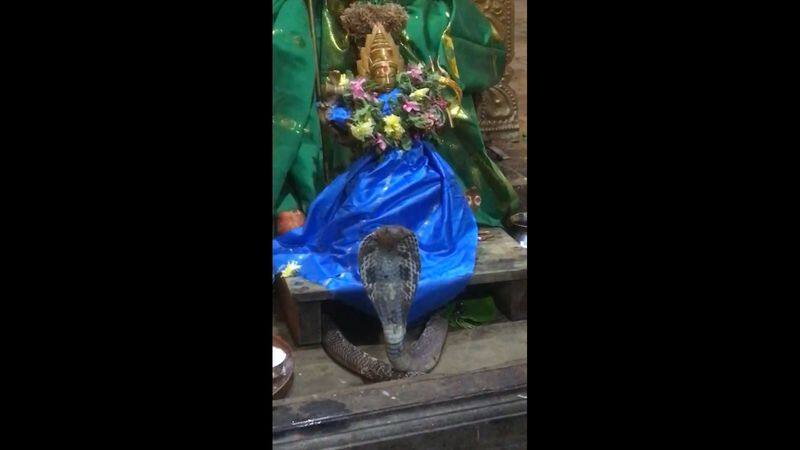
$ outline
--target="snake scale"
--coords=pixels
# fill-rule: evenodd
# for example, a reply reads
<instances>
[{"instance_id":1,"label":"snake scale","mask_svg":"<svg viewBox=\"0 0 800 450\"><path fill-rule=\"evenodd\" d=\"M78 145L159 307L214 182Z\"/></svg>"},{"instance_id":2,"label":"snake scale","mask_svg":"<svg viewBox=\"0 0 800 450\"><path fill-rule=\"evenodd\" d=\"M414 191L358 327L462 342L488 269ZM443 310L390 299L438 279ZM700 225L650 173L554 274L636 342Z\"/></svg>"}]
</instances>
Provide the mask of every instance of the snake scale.
<instances>
[{"instance_id":1,"label":"snake scale","mask_svg":"<svg viewBox=\"0 0 800 450\"><path fill-rule=\"evenodd\" d=\"M350 370L371 381L382 381L407 377L429 372L438 362L447 333L448 323L441 310L431 316L418 340L410 343L406 335L407 315L417 287L420 266L417 239L410 230L397 226L387 226L379 228L364 238L360 244L358 256L358 268L365 290L377 313L383 329L389 363L379 360L355 346L346 339L334 321L328 315L323 315L323 346L332 358Z\"/></svg>"}]
</instances>

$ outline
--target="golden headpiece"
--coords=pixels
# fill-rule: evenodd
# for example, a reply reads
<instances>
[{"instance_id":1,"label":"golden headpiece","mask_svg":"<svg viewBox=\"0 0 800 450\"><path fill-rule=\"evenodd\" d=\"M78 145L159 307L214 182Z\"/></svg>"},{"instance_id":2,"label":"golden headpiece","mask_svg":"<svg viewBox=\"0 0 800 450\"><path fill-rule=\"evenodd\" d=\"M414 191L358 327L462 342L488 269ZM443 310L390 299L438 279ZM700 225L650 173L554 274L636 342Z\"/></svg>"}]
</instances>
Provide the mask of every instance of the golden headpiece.
<instances>
[{"instance_id":1,"label":"golden headpiece","mask_svg":"<svg viewBox=\"0 0 800 450\"><path fill-rule=\"evenodd\" d=\"M353 3L341 13L340 18L342 26L356 45L360 47L356 69L358 75L369 79L379 85L381 90L389 90L394 86L396 74L404 69L404 63L399 50L392 37L392 33L400 32L404 28L408 18L406 11L401 5L391 2L380 4L372 4L368 2L361 1Z\"/></svg>"},{"instance_id":2,"label":"golden headpiece","mask_svg":"<svg viewBox=\"0 0 800 450\"><path fill-rule=\"evenodd\" d=\"M404 62L397 47L390 34L386 32L382 24L374 24L371 33L366 35L364 46L359 51L360 59L356 62L358 75L369 79L379 85L381 90L389 90L394 86L397 73L404 70Z\"/></svg>"}]
</instances>

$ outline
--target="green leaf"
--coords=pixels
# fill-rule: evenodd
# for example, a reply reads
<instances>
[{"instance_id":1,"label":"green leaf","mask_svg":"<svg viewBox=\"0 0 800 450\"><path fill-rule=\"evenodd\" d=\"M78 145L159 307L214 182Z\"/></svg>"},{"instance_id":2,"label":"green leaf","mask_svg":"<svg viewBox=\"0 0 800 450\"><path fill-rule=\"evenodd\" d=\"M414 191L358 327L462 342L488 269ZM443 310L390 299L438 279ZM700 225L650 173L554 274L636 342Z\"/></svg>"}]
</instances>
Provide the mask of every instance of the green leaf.
<instances>
[{"instance_id":1,"label":"green leaf","mask_svg":"<svg viewBox=\"0 0 800 450\"><path fill-rule=\"evenodd\" d=\"M495 317L495 308L494 303L491 297L482 297L484 298L471 299L452 302L446 307L445 314L451 327L465 329L470 329L492 321Z\"/></svg>"},{"instance_id":2,"label":"green leaf","mask_svg":"<svg viewBox=\"0 0 800 450\"><path fill-rule=\"evenodd\" d=\"M373 111L372 113L373 108L370 104L365 104L360 107L353 112L353 121L358 122L362 121L373 116Z\"/></svg>"},{"instance_id":3,"label":"green leaf","mask_svg":"<svg viewBox=\"0 0 800 450\"><path fill-rule=\"evenodd\" d=\"M404 133L401 139L401 146L404 150L408 150L412 147L412 142L410 138L407 133L405 135Z\"/></svg>"},{"instance_id":4,"label":"green leaf","mask_svg":"<svg viewBox=\"0 0 800 450\"><path fill-rule=\"evenodd\" d=\"M464 300L461 316L464 319L479 323L485 323L494 319L495 313L495 308L494 303L491 297L485 297L481 298Z\"/></svg>"}]
</instances>

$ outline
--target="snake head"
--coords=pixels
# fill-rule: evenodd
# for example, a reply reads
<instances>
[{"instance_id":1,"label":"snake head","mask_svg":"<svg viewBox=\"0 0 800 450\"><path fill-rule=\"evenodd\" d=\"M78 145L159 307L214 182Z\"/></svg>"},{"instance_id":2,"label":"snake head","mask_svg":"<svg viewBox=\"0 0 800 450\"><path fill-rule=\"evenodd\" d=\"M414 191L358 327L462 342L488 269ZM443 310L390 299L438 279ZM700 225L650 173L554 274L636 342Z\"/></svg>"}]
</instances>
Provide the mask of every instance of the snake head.
<instances>
[{"instance_id":1,"label":"snake head","mask_svg":"<svg viewBox=\"0 0 800 450\"><path fill-rule=\"evenodd\" d=\"M385 337L389 343L400 344L405 334L407 317L416 290L419 274L419 265L418 242L412 231L400 226L385 226L379 228L364 238L360 245L358 259L358 269L366 292L382 324Z\"/></svg>"},{"instance_id":2,"label":"snake head","mask_svg":"<svg viewBox=\"0 0 800 450\"><path fill-rule=\"evenodd\" d=\"M387 226L378 228L374 233L374 236L378 245L385 251L390 251L395 248L401 241L409 236L410 231L403 227L399 226Z\"/></svg>"}]
</instances>

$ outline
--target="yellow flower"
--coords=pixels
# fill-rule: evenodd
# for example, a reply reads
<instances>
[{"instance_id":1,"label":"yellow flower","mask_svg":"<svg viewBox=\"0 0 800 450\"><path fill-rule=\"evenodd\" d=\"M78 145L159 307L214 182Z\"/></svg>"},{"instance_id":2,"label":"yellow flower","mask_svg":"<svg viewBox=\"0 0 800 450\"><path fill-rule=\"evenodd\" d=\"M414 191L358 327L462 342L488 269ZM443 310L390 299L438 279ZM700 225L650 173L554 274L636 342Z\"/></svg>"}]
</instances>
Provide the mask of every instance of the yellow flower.
<instances>
[{"instance_id":1,"label":"yellow flower","mask_svg":"<svg viewBox=\"0 0 800 450\"><path fill-rule=\"evenodd\" d=\"M387 128L400 126L400 119L397 115L393 114L391 114L384 117L383 120Z\"/></svg>"},{"instance_id":2,"label":"yellow flower","mask_svg":"<svg viewBox=\"0 0 800 450\"><path fill-rule=\"evenodd\" d=\"M301 267L296 261L289 261L285 267L281 272L282 277L286 278L294 276L296 273Z\"/></svg>"},{"instance_id":3,"label":"yellow flower","mask_svg":"<svg viewBox=\"0 0 800 450\"><path fill-rule=\"evenodd\" d=\"M415 91L410 94L409 97L413 100L419 100L423 98L428 92L430 88L423 88Z\"/></svg>"},{"instance_id":4,"label":"yellow flower","mask_svg":"<svg viewBox=\"0 0 800 450\"><path fill-rule=\"evenodd\" d=\"M338 84L338 86L344 86L346 87L348 85L349 81L346 75L347 74L341 74L340 77Z\"/></svg>"},{"instance_id":5,"label":"yellow flower","mask_svg":"<svg viewBox=\"0 0 800 450\"><path fill-rule=\"evenodd\" d=\"M370 118L363 122L360 122L354 125L353 124L349 125L351 133L353 137L363 142L365 138L372 135L374 126L374 121Z\"/></svg>"},{"instance_id":6,"label":"yellow flower","mask_svg":"<svg viewBox=\"0 0 800 450\"><path fill-rule=\"evenodd\" d=\"M405 131L400 123L400 118L392 113L391 115L385 116L383 119L385 127L384 127L386 134L395 139L400 139Z\"/></svg>"}]
</instances>

